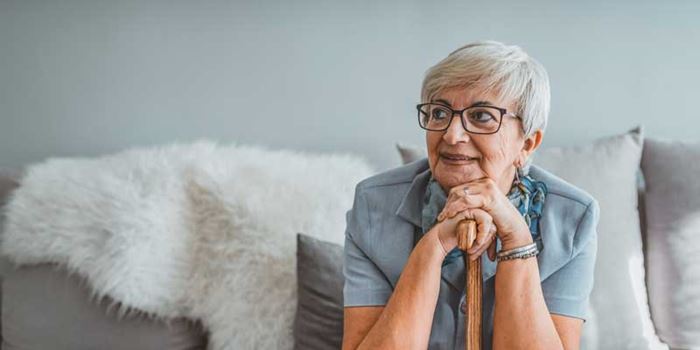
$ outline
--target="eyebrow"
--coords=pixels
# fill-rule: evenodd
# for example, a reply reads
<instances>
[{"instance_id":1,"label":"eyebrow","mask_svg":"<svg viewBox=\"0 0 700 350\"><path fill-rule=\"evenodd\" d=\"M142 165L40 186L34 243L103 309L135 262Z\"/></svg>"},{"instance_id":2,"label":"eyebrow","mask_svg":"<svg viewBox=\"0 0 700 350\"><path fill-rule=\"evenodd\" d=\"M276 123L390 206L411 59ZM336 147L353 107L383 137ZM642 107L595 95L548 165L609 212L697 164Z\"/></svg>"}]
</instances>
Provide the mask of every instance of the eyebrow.
<instances>
[{"instance_id":1,"label":"eyebrow","mask_svg":"<svg viewBox=\"0 0 700 350\"><path fill-rule=\"evenodd\" d=\"M468 108L470 107L481 106L493 106L495 105L490 102L485 100L480 100L471 104ZM451 105L447 100L443 99L438 99L434 101L436 102L440 102L446 104L446 105L451 107Z\"/></svg>"}]
</instances>

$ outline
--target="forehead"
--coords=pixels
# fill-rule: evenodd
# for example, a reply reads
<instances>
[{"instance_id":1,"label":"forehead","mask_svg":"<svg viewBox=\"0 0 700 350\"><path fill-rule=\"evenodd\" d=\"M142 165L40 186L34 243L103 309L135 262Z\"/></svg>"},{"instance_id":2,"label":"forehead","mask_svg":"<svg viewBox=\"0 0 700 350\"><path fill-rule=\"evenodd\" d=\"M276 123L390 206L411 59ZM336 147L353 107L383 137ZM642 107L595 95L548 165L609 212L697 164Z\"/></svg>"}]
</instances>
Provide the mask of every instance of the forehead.
<instances>
[{"instance_id":1,"label":"forehead","mask_svg":"<svg viewBox=\"0 0 700 350\"><path fill-rule=\"evenodd\" d=\"M487 90L483 88L475 87L453 87L439 91L432 97L431 101L436 102L441 99L454 108L465 108L479 101L485 101L495 106L505 108L512 110L515 104L512 99L500 99L496 90Z\"/></svg>"}]
</instances>

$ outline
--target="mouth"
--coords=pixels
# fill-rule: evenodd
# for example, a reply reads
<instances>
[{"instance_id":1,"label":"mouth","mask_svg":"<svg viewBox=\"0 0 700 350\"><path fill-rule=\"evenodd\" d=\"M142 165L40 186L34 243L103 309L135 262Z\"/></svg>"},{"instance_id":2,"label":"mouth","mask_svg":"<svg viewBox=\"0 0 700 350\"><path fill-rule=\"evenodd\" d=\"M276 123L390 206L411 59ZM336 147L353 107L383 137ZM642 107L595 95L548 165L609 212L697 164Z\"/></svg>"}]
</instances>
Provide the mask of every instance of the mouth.
<instances>
[{"instance_id":1,"label":"mouth","mask_svg":"<svg viewBox=\"0 0 700 350\"><path fill-rule=\"evenodd\" d=\"M460 154L456 154L443 152L444 153L440 153L440 156L447 159L452 160L476 160L480 158L467 155Z\"/></svg>"},{"instance_id":2,"label":"mouth","mask_svg":"<svg viewBox=\"0 0 700 350\"><path fill-rule=\"evenodd\" d=\"M467 164L471 162L475 161L479 159L479 157L474 157L466 155L459 154L445 153L440 153L440 156L441 160L449 164Z\"/></svg>"}]
</instances>

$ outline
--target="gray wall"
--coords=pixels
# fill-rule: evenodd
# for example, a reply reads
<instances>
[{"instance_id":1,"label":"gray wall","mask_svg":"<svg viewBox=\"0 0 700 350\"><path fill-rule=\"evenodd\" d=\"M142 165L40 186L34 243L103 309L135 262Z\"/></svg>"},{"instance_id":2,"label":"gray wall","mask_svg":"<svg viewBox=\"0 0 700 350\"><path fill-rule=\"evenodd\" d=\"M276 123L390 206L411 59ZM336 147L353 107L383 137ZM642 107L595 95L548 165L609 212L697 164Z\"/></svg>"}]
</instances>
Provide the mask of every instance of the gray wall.
<instances>
[{"instance_id":1,"label":"gray wall","mask_svg":"<svg viewBox=\"0 0 700 350\"><path fill-rule=\"evenodd\" d=\"M493 39L521 45L549 69L553 90L552 112L543 147L585 143L596 137L622 132L643 123L647 136L688 140L698 139L700 87L700 1L632 1L611 3L607 1L346 1L28 1L0 1L0 166L18 166L53 156L90 156L138 145L150 145L207 138L216 140L320 152L340 151L364 154L378 169L399 165L393 142L423 145L425 141L414 112L424 71L458 46L477 39Z\"/></svg>"}]
</instances>

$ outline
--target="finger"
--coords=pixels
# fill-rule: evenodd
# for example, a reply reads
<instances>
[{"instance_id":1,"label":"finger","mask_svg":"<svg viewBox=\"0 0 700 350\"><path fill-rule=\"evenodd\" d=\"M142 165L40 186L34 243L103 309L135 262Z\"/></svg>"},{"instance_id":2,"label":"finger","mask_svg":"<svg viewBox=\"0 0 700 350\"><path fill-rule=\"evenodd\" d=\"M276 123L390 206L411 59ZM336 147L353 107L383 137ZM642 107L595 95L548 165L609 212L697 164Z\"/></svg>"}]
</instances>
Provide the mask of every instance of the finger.
<instances>
[{"instance_id":1,"label":"finger","mask_svg":"<svg viewBox=\"0 0 700 350\"><path fill-rule=\"evenodd\" d=\"M481 253L487 249L488 249L491 244L496 236L494 232L490 230L489 229L488 233L484 233L482 237L479 237L479 238L472 248L467 251L470 253Z\"/></svg>"},{"instance_id":2,"label":"finger","mask_svg":"<svg viewBox=\"0 0 700 350\"><path fill-rule=\"evenodd\" d=\"M442 212L438 217L440 221L446 218L451 218L459 212L468 208L480 208L485 202L485 198L478 198L481 193L484 193L484 185L480 182L473 182L466 185L453 187L450 191ZM464 193L466 188L469 194Z\"/></svg>"},{"instance_id":3,"label":"finger","mask_svg":"<svg viewBox=\"0 0 700 350\"><path fill-rule=\"evenodd\" d=\"M469 254L470 260L475 260L480 257L483 253L488 247L488 245L482 245L477 251L472 254Z\"/></svg>"},{"instance_id":4,"label":"finger","mask_svg":"<svg viewBox=\"0 0 700 350\"><path fill-rule=\"evenodd\" d=\"M451 197L456 196L460 197L459 201L465 202L469 208L484 208L485 210L490 212L492 208L497 201L496 198L500 196L496 195L496 194L501 192L495 186L493 182L490 178L485 177L465 185L461 186L459 191L455 190L451 196ZM468 195L463 189L468 188Z\"/></svg>"},{"instance_id":5,"label":"finger","mask_svg":"<svg viewBox=\"0 0 700 350\"><path fill-rule=\"evenodd\" d=\"M470 194L470 195L462 197L455 201L455 203L460 203L463 207L470 208L486 208L487 200L484 194L478 193Z\"/></svg>"},{"instance_id":6,"label":"finger","mask_svg":"<svg viewBox=\"0 0 700 350\"><path fill-rule=\"evenodd\" d=\"M488 248L490 244L490 242L487 242L486 244L480 245L478 249L472 253L470 253L470 259L473 260L474 260L482 255Z\"/></svg>"},{"instance_id":7,"label":"finger","mask_svg":"<svg viewBox=\"0 0 700 350\"><path fill-rule=\"evenodd\" d=\"M487 212L482 209L478 208L472 208L468 210L477 221L479 224L479 230L486 234L491 232L493 224L493 219L491 215Z\"/></svg>"},{"instance_id":8,"label":"finger","mask_svg":"<svg viewBox=\"0 0 700 350\"><path fill-rule=\"evenodd\" d=\"M464 189L467 188L470 194L474 193L478 193L482 191L484 186L484 183L480 181L470 181L470 182L451 188L448 195L448 199L454 199L451 197L464 197L465 193Z\"/></svg>"},{"instance_id":9,"label":"finger","mask_svg":"<svg viewBox=\"0 0 700 350\"><path fill-rule=\"evenodd\" d=\"M453 201L446 204L441 213L438 217L447 218L451 218L458 214L458 213L467 209L469 209L468 208L465 203L457 201Z\"/></svg>"},{"instance_id":10,"label":"finger","mask_svg":"<svg viewBox=\"0 0 700 350\"><path fill-rule=\"evenodd\" d=\"M489 258L491 261L495 261L496 257L496 239L493 239L492 243L489 245L488 250L488 254Z\"/></svg>"},{"instance_id":11,"label":"finger","mask_svg":"<svg viewBox=\"0 0 700 350\"><path fill-rule=\"evenodd\" d=\"M478 225L479 229L475 241L473 245L469 250L470 253L475 252L483 246L484 246L488 243L487 239L490 239L489 224L483 222Z\"/></svg>"},{"instance_id":12,"label":"finger","mask_svg":"<svg viewBox=\"0 0 700 350\"><path fill-rule=\"evenodd\" d=\"M478 241L472 248L467 251L470 255L473 254L478 256L491 247L496 238L496 231L494 223L490 223L487 230L488 234L484 234L483 237L485 237L482 241ZM490 259L493 261L495 258L494 254L494 259Z\"/></svg>"},{"instance_id":13,"label":"finger","mask_svg":"<svg viewBox=\"0 0 700 350\"><path fill-rule=\"evenodd\" d=\"M437 217L437 220L440 221L454 217L458 211L454 209L454 204L455 203L447 201L446 203L441 211Z\"/></svg>"},{"instance_id":14,"label":"finger","mask_svg":"<svg viewBox=\"0 0 700 350\"><path fill-rule=\"evenodd\" d=\"M466 186L461 190L460 195L462 198L471 196L476 195L480 195L478 194L484 193L484 187L478 184L472 184L468 186ZM464 188L468 188L465 192Z\"/></svg>"},{"instance_id":15,"label":"finger","mask_svg":"<svg viewBox=\"0 0 700 350\"><path fill-rule=\"evenodd\" d=\"M438 216L438 220L443 220L445 219L454 217L459 211L464 210L464 205L459 203L458 201L447 199L446 203Z\"/></svg>"}]
</instances>

